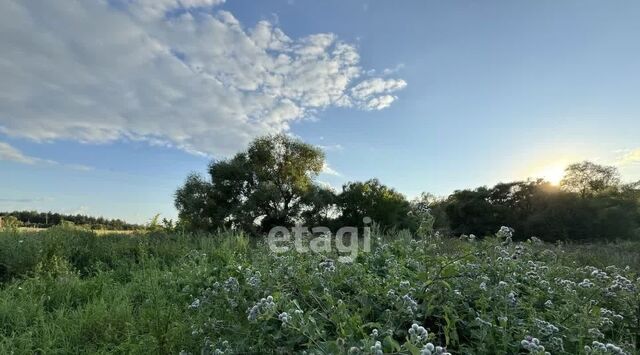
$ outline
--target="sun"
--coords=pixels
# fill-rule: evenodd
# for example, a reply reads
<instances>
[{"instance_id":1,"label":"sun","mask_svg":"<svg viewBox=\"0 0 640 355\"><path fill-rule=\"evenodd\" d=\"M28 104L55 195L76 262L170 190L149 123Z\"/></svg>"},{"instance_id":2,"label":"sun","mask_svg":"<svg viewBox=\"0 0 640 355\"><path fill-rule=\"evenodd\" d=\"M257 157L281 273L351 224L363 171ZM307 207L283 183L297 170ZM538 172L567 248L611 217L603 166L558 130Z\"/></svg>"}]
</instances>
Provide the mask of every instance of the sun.
<instances>
[{"instance_id":1,"label":"sun","mask_svg":"<svg viewBox=\"0 0 640 355\"><path fill-rule=\"evenodd\" d=\"M551 165L543 168L534 176L542 178L552 184L558 186L564 176L565 170L565 165Z\"/></svg>"}]
</instances>

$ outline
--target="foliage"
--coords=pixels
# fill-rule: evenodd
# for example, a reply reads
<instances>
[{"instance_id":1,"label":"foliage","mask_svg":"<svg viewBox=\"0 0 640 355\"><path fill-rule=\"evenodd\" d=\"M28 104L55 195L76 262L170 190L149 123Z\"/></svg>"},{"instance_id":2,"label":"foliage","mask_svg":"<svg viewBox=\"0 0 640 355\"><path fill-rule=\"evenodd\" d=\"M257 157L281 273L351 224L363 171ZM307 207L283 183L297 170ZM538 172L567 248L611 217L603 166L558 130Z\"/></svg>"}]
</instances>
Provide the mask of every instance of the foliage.
<instances>
[{"instance_id":1,"label":"foliage","mask_svg":"<svg viewBox=\"0 0 640 355\"><path fill-rule=\"evenodd\" d=\"M562 188L568 191L579 193L582 197L593 194L605 191L607 189L617 187L620 183L620 175L616 167L599 165L585 160L584 162L572 164L566 168L565 175L560 184Z\"/></svg>"},{"instance_id":2,"label":"foliage","mask_svg":"<svg viewBox=\"0 0 640 355\"><path fill-rule=\"evenodd\" d=\"M541 180L508 183L501 183L491 188L481 187L474 190L466 190L456 191L436 208L446 211L448 227L455 234L468 234L487 235L504 223L516 228L516 238L523 239L533 236L540 236L548 241L561 240L608 240L640 238L640 190L636 184L610 186L606 189L594 190L586 194L568 191L561 189Z\"/></svg>"},{"instance_id":3,"label":"foliage","mask_svg":"<svg viewBox=\"0 0 640 355\"><path fill-rule=\"evenodd\" d=\"M253 245L241 234L212 235L144 234L98 236L91 232L57 227L40 233L0 232L0 264L4 269L4 283L0 283L0 353L205 353L301 353L421 354L449 352L455 354L544 354L638 353L640 243L584 245L549 245L534 239L524 242L508 243L511 228L501 228L501 238L471 239L412 238L409 234L375 235L371 253L361 253L352 265L336 263L337 254L272 254L261 242Z\"/></svg>"},{"instance_id":4,"label":"foliage","mask_svg":"<svg viewBox=\"0 0 640 355\"><path fill-rule=\"evenodd\" d=\"M362 225L363 217L369 217L377 223L384 229L395 227L399 229L415 229L417 225L417 219L410 213L412 210L411 205L402 194L391 188L382 184L376 179L372 179L365 182L353 182L345 184L341 193L337 197L337 205L341 212L341 216L339 217L340 225L357 226Z\"/></svg>"},{"instance_id":5,"label":"foliage","mask_svg":"<svg viewBox=\"0 0 640 355\"><path fill-rule=\"evenodd\" d=\"M9 216L0 217L0 227L6 229L16 229L22 225L22 223L17 217L9 215Z\"/></svg>"},{"instance_id":6,"label":"foliage","mask_svg":"<svg viewBox=\"0 0 640 355\"><path fill-rule=\"evenodd\" d=\"M14 217L25 227L46 228L58 225L65 221L71 222L77 225L81 225L96 230L102 229L117 230L132 230L140 228L137 225L128 223L118 219L108 219L101 217L92 217L78 214L76 215L71 215L49 212L25 211L14 211L12 212L0 212L0 216L4 221L9 216Z\"/></svg>"},{"instance_id":7,"label":"foliage","mask_svg":"<svg viewBox=\"0 0 640 355\"><path fill-rule=\"evenodd\" d=\"M282 134L258 138L252 142L247 151L236 154L232 159L211 163L209 168L210 182L196 175L189 176L184 186L177 191L175 202L181 220L185 221L192 229L211 230L224 227L231 228L240 228L249 232L266 231L273 225L289 225L299 219L305 207L305 196L314 189L312 178L321 171L324 160L323 154L319 149Z\"/></svg>"}]
</instances>

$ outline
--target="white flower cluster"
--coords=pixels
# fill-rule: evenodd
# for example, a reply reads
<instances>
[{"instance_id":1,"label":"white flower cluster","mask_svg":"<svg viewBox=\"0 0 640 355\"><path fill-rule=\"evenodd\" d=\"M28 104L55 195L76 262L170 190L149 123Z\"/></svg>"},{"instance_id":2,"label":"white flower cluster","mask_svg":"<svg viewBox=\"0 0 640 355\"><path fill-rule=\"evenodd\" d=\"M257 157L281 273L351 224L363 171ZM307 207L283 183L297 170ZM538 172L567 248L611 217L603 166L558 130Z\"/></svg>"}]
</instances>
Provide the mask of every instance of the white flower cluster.
<instances>
[{"instance_id":1,"label":"white flower cluster","mask_svg":"<svg viewBox=\"0 0 640 355\"><path fill-rule=\"evenodd\" d=\"M558 332L559 330L556 326L546 321L539 319L535 319L534 321L540 332L544 335L550 336L554 333Z\"/></svg>"},{"instance_id":2,"label":"white flower cluster","mask_svg":"<svg viewBox=\"0 0 640 355\"><path fill-rule=\"evenodd\" d=\"M247 310L248 314L247 319L250 321L255 321L258 317L262 315L271 313L275 311L276 305L274 301L272 296L268 296L267 298L263 298L257 303L252 307Z\"/></svg>"},{"instance_id":3,"label":"white flower cluster","mask_svg":"<svg viewBox=\"0 0 640 355\"><path fill-rule=\"evenodd\" d=\"M513 232L514 234L514 229L510 227L504 226L502 226L496 234L497 238L505 239L505 242L510 243L512 242Z\"/></svg>"},{"instance_id":4,"label":"white flower cluster","mask_svg":"<svg viewBox=\"0 0 640 355\"><path fill-rule=\"evenodd\" d=\"M320 263L319 264L319 268L324 272L333 272L337 269L336 268L334 261L330 259L326 259L326 260Z\"/></svg>"},{"instance_id":5,"label":"white flower cluster","mask_svg":"<svg viewBox=\"0 0 640 355\"><path fill-rule=\"evenodd\" d=\"M228 341L226 341L226 340L222 342L219 348L214 348L214 343L207 337L204 342L203 348L201 349L201 353L204 354L208 354L221 355L225 354L232 353L232 350L230 346Z\"/></svg>"},{"instance_id":6,"label":"white flower cluster","mask_svg":"<svg viewBox=\"0 0 640 355\"><path fill-rule=\"evenodd\" d=\"M252 275L251 274L247 280L247 284L253 288L259 288L261 284L261 274L259 271L255 271Z\"/></svg>"},{"instance_id":7,"label":"white flower cluster","mask_svg":"<svg viewBox=\"0 0 640 355\"><path fill-rule=\"evenodd\" d=\"M452 355L448 352L446 352L446 349L440 346L435 346L431 343L427 343L421 350L420 355Z\"/></svg>"},{"instance_id":8,"label":"white flower cluster","mask_svg":"<svg viewBox=\"0 0 640 355\"><path fill-rule=\"evenodd\" d=\"M428 336L428 334L427 330L423 327L413 322L412 327L408 329L409 337L410 335L410 340L415 343L419 343L427 340Z\"/></svg>"},{"instance_id":9,"label":"white flower cluster","mask_svg":"<svg viewBox=\"0 0 640 355\"><path fill-rule=\"evenodd\" d=\"M189 306L190 309L196 309L200 307L201 303L200 299L198 298L196 298Z\"/></svg>"},{"instance_id":10,"label":"white flower cluster","mask_svg":"<svg viewBox=\"0 0 640 355\"><path fill-rule=\"evenodd\" d=\"M554 280L558 285L562 287L566 290L568 291L572 291L575 289L576 285L577 284L573 281L564 279L556 278Z\"/></svg>"},{"instance_id":11,"label":"white flower cluster","mask_svg":"<svg viewBox=\"0 0 640 355\"><path fill-rule=\"evenodd\" d=\"M370 335L370 337L375 338L377 338L379 336L379 332L378 329L373 329Z\"/></svg>"},{"instance_id":12,"label":"white flower cluster","mask_svg":"<svg viewBox=\"0 0 640 355\"><path fill-rule=\"evenodd\" d=\"M288 313L287 312L283 312L278 315L278 319L283 323L285 324L289 322L290 321L290 317Z\"/></svg>"},{"instance_id":13,"label":"white flower cluster","mask_svg":"<svg viewBox=\"0 0 640 355\"><path fill-rule=\"evenodd\" d=\"M550 355L550 353L546 351L545 352L545 347L541 344L538 338L534 338L530 336L526 336L521 342L522 347L530 352L537 353L542 353L546 355Z\"/></svg>"},{"instance_id":14,"label":"white flower cluster","mask_svg":"<svg viewBox=\"0 0 640 355\"><path fill-rule=\"evenodd\" d=\"M371 352L375 355L383 355L384 353L382 349L382 345L380 341L376 341L374 345L372 346L371 347Z\"/></svg>"},{"instance_id":15,"label":"white flower cluster","mask_svg":"<svg viewBox=\"0 0 640 355\"><path fill-rule=\"evenodd\" d=\"M405 294L402 298L403 304L405 306L408 313L413 314L418 310L418 304L409 294Z\"/></svg>"},{"instance_id":16,"label":"white flower cluster","mask_svg":"<svg viewBox=\"0 0 640 355\"><path fill-rule=\"evenodd\" d=\"M582 288L592 288L594 285L595 284L588 279L585 279L577 285Z\"/></svg>"},{"instance_id":17,"label":"white flower cluster","mask_svg":"<svg viewBox=\"0 0 640 355\"><path fill-rule=\"evenodd\" d=\"M234 277L229 277L224 283L223 287L227 292L232 293L237 293L239 290L239 284L238 280Z\"/></svg>"},{"instance_id":18,"label":"white flower cluster","mask_svg":"<svg viewBox=\"0 0 640 355\"><path fill-rule=\"evenodd\" d=\"M588 334L593 338L601 338L601 339L605 338L605 336L599 329L595 328L592 328L588 329Z\"/></svg>"},{"instance_id":19,"label":"white flower cluster","mask_svg":"<svg viewBox=\"0 0 640 355\"><path fill-rule=\"evenodd\" d=\"M611 310L605 308L601 308L600 311L600 313L601 317L609 319L610 318L612 318L617 321L621 321L625 318L622 315L618 314Z\"/></svg>"},{"instance_id":20,"label":"white flower cluster","mask_svg":"<svg viewBox=\"0 0 640 355\"><path fill-rule=\"evenodd\" d=\"M604 344L597 341L593 341L591 346L585 345L584 349L587 354L594 353L608 353L620 355L626 355L627 353L621 348L611 343Z\"/></svg>"},{"instance_id":21,"label":"white flower cluster","mask_svg":"<svg viewBox=\"0 0 640 355\"><path fill-rule=\"evenodd\" d=\"M636 288L632 281L620 275L616 275L614 280L612 284L609 288L611 291L618 291L635 292ZM640 277L638 280L640 281Z\"/></svg>"},{"instance_id":22,"label":"white flower cluster","mask_svg":"<svg viewBox=\"0 0 640 355\"><path fill-rule=\"evenodd\" d=\"M608 274L604 271L600 270L594 267L591 273L591 276L601 281L608 280L609 278Z\"/></svg>"}]
</instances>

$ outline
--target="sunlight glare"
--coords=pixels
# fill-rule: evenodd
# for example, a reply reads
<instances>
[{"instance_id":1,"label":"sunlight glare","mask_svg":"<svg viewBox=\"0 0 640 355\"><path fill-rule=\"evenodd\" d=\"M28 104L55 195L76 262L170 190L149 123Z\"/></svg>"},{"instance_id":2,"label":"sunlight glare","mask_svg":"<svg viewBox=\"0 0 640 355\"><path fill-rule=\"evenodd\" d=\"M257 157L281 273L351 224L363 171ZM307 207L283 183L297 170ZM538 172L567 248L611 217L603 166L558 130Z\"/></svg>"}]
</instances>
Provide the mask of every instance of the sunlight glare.
<instances>
[{"instance_id":1,"label":"sunlight glare","mask_svg":"<svg viewBox=\"0 0 640 355\"><path fill-rule=\"evenodd\" d=\"M551 165L553 166L548 166L544 168L538 173L536 175L537 177L542 178L552 184L558 186L564 175L565 169L565 165Z\"/></svg>"}]
</instances>

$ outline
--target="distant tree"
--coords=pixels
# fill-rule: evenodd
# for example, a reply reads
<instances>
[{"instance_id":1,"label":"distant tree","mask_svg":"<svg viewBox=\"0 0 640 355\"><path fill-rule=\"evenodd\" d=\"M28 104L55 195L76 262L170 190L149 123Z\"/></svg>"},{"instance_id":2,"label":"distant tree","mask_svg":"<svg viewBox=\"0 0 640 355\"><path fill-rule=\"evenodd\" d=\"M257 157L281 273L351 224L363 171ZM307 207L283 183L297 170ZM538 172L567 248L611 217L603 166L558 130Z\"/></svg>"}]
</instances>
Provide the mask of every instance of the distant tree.
<instances>
[{"instance_id":1,"label":"distant tree","mask_svg":"<svg viewBox=\"0 0 640 355\"><path fill-rule=\"evenodd\" d=\"M412 210L411 205L403 195L395 190L382 184L376 179L372 179L364 182L351 182L343 185L343 190L337 197L337 205L341 213L340 221L342 225L358 226L362 225L364 217L369 217L383 228L415 229L417 224L417 219L410 213Z\"/></svg>"},{"instance_id":2,"label":"distant tree","mask_svg":"<svg viewBox=\"0 0 640 355\"><path fill-rule=\"evenodd\" d=\"M319 149L293 138L281 134L258 138L251 143L247 151L239 153L230 159L211 163L209 167L210 181L196 175L190 175L184 185L176 193L175 204L179 212L179 217L188 228L211 230L222 227L241 228L250 232L265 232L273 225L288 225L300 220L303 211L308 208L306 196L314 190L313 178L319 174L324 164L324 155Z\"/></svg>"},{"instance_id":3,"label":"distant tree","mask_svg":"<svg viewBox=\"0 0 640 355\"><path fill-rule=\"evenodd\" d=\"M468 234L487 235L496 231L499 226L504 225L503 217L492 204L490 200L491 192L487 187L480 187L474 190L458 190L448 197L444 208L453 234Z\"/></svg>"},{"instance_id":4,"label":"distant tree","mask_svg":"<svg viewBox=\"0 0 640 355\"><path fill-rule=\"evenodd\" d=\"M58 213L29 211L16 211L12 212L0 212L0 217L7 216L11 216L15 217L26 227L46 228L60 224L63 220L72 222L77 225L82 225L94 229L130 230L140 228L136 225L127 223L119 219L111 220L100 217L97 218L83 215L63 215Z\"/></svg>"},{"instance_id":5,"label":"distant tree","mask_svg":"<svg viewBox=\"0 0 640 355\"><path fill-rule=\"evenodd\" d=\"M600 165L587 161L572 164L567 167L565 171L565 175L559 184L564 190L577 193L584 197L588 195L601 192L612 187L617 187L620 183L620 176L616 167Z\"/></svg>"}]
</instances>

